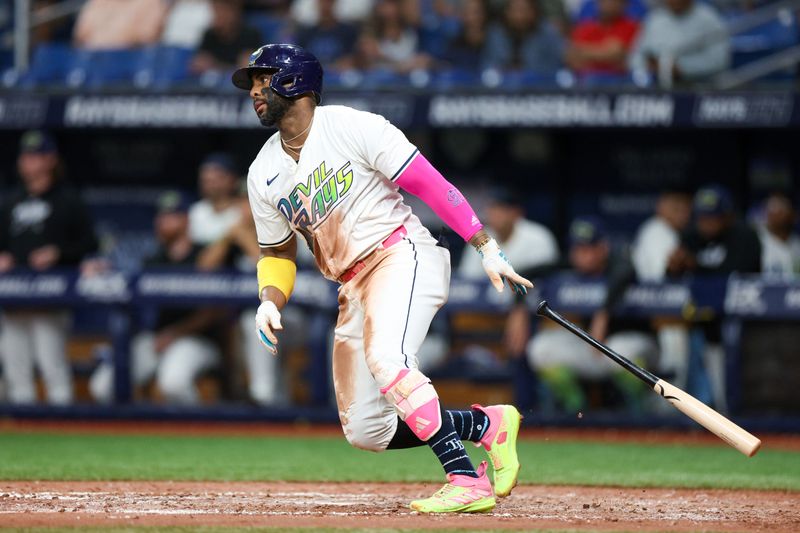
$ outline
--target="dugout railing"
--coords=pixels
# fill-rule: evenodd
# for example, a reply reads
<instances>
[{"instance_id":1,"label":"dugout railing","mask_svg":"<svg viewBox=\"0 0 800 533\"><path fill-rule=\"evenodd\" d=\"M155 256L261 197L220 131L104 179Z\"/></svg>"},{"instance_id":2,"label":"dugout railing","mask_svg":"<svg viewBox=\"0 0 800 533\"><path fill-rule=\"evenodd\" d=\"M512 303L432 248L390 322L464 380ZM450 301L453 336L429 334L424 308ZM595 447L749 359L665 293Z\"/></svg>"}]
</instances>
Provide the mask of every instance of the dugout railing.
<instances>
[{"instance_id":1,"label":"dugout railing","mask_svg":"<svg viewBox=\"0 0 800 533\"><path fill-rule=\"evenodd\" d=\"M128 349L133 327L131 317L136 309L145 306L223 306L239 309L254 306L254 280L251 275L233 272L206 273L166 271L145 271L134 276L113 272L88 277L69 270L43 274L16 271L0 276L0 308L102 308L107 333L112 343L116 374L116 408L96 408L96 414L105 417L138 413L143 416L181 416L181 408L132 405ZM800 320L800 283L752 276L735 278L698 278L665 284L641 284L630 287L615 314L621 317L682 317L690 326L720 318L723 344L726 349L727 408L733 415L742 413L742 358L743 334L748 324L787 324L789 338L796 322ZM307 376L313 395L309 405L286 410L264 411L260 416L276 419L306 418L327 420L335 417L325 410L330 401L328 370L328 336L335 317L337 288L314 272L300 272L293 303L308 310L308 348L316 370ZM534 308L542 298L547 298L552 307L568 313L588 315L604 301L605 289L602 280L559 275L540 281L527 299L528 306ZM488 283L456 279L452 281L449 301L442 311L446 316L465 311L504 314L512 303L509 291L499 295ZM228 405L205 409L205 415L236 419L253 412ZM2 406L6 413L27 416L44 416L53 411L44 406L12 409ZM778 355L767 350L760 357L759 366L768 367L782 364ZM770 420L779 429L799 414L790 409ZM182 411L186 416L204 416L203 407ZM91 413L94 406L83 405L74 412ZM774 382L755 384L768 387L781 386ZM516 377L512 368L508 380Z\"/></svg>"}]
</instances>

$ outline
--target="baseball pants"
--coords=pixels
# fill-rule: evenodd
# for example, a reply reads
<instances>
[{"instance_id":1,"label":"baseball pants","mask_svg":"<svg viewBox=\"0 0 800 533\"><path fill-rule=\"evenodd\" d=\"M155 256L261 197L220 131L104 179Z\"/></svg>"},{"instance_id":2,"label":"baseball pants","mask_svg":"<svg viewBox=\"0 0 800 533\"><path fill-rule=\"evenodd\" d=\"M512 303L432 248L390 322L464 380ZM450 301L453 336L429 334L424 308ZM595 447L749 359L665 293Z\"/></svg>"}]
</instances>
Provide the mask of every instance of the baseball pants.
<instances>
[{"instance_id":1,"label":"baseball pants","mask_svg":"<svg viewBox=\"0 0 800 533\"><path fill-rule=\"evenodd\" d=\"M340 419L344 433L349 443L359 448L375 451L385 450L397 430L398 416L393 405L386 401L380 390L392 381L403 368L418 368L417 354L436 312L447 300L450 277L449 251L437 245L430 233L419 224L406 224L409 234L401 241L386 249L379 248L365 260L365 268L339 289L339 314L334 336L333 361L333 379Z\"/></svg>"},{"instance_id":2,"label":"baseball pants","mask_svg":"<svg viewBox=\"0 0 800 533\"><path fill-rule=\"evenodd\" d=\"M195 383L196 379L205 372L211 370L219 364L221 357L218 347L208 339L198 336L186 336L178 338L159 354L155 350L155 334L151 332L142 332L135 336L131 344L131 378L134 386L144 385L155 376L157 387L169 403L192 405L198 403L198 395ZM109 403L113 402L114 386L114 371L112 362L105 362L97 368L90 379L89 388L94 399L100 403Z\"/></svg>"},{"instance_id":3,"label":"baseball pants","mask_svg":"<svg viewBox=\"0 0 800 533\"><path fill-rule=\"evenodd\" d=\"M610 359L596 351L578 337L567 331L554 329L541 331L528 344L527 353L530 366L535 370L541 370L553 367L563 366L573 370L578 377L589 380L601 380L621 371L620 367ZM657 348L652 338L646 334L634 331L623 331L609 336L605 343L610 348L643 366L652 363Z\"/></svg>"},{"instance_id":4,"label":"baseball pants","mask_svg":"<svg viewBox=\"0 0 800 533\"><path fill-rule=\"evenodd\" d=\"M34 373L34 368L38 368L46 387L47 402L56 405L63 405L71 403L73 399L73 390L71 369L65 353L67 332L70 319L69 313L62 311L5 311L3 315L0 348L8 402L18 404L33 403L37 400Z\"/></svg>"}]
</instances>

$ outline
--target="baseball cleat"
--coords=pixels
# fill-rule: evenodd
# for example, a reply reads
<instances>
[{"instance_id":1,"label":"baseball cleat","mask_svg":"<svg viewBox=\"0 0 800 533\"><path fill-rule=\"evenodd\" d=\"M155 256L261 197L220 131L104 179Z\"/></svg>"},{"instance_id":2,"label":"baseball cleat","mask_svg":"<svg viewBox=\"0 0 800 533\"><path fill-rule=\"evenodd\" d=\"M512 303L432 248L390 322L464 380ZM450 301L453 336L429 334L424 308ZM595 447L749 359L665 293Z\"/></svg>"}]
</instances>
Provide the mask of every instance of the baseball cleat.
<instances>
[{"instance_id":1,"label":"baseball cleat","mask_svg":"<svg viewBox=\"0 0 800 533\"><path fill-rule=\"evenodd\" d=\"M489 512L495 507L496 503L493 493L491 484L486 473L487 462L483 461L477 469L478 478L454 474L447 474L448 482L442 488L429 498L412 501L410 505L410 509L423 513L437 513L460 512L466 513L481 512Z\"/></svg>"},{"instance_id":2,"label":"baseball cleat","mask_svg":"<svg viewBox=\"0 0 800 533\"><path fill-rule=\"evenodd\" d=\"M489 417L489 427L485 434L478 444L486 449L494 471L494 492L500 498L508 496L516 485L520 468L520 464L518 459L516 445L522 416L514 406L508 405L501 405L485 407L473 404L472 408L483 412Z\"/></svg>"}]
</instances>

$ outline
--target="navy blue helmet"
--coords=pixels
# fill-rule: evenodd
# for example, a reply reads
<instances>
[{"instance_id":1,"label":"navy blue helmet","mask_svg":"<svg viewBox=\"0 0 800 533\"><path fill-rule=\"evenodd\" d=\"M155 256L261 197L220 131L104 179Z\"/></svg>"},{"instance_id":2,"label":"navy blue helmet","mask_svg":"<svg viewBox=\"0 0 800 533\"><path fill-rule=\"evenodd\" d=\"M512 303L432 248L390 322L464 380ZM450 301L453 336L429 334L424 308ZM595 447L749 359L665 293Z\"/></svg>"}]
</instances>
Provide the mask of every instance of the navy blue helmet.
<instances>
[{"instance_id":1,"label":"navy blue helmet","mask_svg":"<svg viewBox=\"0 0 800 533\"><path fill-rule=\"evenodd\" d=\"M249 91L252 87L251 73L255 70L268 70L273 73L270 84L270 88L280 95L286 97L294 97L307 93L313 93L318 104L321 100L323 73L322 66L315 56L301 47L290 44L268 44L261 47L251 54L247 67L241 68L235 71L232 76L232 82L237 87Z\"/></svg>"}]
</instances>

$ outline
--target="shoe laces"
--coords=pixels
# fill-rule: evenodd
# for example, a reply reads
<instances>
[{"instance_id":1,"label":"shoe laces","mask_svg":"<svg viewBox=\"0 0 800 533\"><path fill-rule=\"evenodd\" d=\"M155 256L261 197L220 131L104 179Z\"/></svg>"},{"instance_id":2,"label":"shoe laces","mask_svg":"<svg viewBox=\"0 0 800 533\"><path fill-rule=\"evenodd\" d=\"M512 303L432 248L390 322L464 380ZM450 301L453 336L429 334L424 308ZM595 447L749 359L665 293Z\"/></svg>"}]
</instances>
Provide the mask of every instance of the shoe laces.
<instances>
[{"instance_id":1,"label":"shoe laces","mask_svg":"<svg viewBox=\"0 0 800 533\"><path fill-rule=\"evenodd\" d=\"M449 496L454 492L458 491L461 488L449 483L444 485L441 489L434 494L435 498L445 499Z\"/></svg>"}]
</instances>

